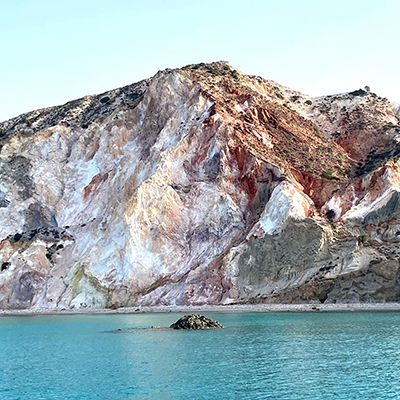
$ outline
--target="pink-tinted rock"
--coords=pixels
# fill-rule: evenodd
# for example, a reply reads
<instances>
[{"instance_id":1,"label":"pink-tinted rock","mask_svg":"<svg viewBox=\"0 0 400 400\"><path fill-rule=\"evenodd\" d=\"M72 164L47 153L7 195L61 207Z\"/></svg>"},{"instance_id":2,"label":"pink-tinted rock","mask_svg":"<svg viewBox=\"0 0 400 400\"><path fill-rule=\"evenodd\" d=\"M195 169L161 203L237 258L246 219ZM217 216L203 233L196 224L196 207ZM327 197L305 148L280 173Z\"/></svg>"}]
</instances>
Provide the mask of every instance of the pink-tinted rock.
<instances>
[{"instance_id":1,"label":"pink-tinted rock","mask_svg":"<svg viewBox=\"0 0 400 400\"><path fill-rule=\"evenodd\" d=\"M317 98L311 98L267 80L245 75L223 62L159 72L151 79L95 96L89 96L60 106L31 112L0 124L0 265L0 308L77 308L157 305L224 304L242 302L397 301L400 288L398 281L399 204L400 180L398 161L399 107L369 92L356 92Z\"/></svg>"}]
</instances>

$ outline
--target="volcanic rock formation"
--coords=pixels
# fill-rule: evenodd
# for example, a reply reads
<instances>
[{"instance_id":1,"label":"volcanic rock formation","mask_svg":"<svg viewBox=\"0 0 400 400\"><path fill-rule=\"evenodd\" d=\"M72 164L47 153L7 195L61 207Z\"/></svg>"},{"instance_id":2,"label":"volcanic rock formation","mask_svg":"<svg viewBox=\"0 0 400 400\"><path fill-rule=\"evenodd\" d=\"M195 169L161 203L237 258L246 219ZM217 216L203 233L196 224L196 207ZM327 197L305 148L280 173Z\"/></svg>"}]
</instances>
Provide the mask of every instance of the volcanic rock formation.
<instances>
[{"instance_id":1,"label":"volcanic rock formation","mask_svg":"<svg viewBox=\"0 0 400 400\"><path fill-rule=\"evenodd\" d=\"M399 266L400 218L400 145L399 106L370 92L361 90L337 95L313 98L258 77L245 75L225 62L190 65L181 69L160 71L153 78L95 96L88 96L64 105L30 112L0 124L0 309L45 308L49 309L151 305L186 305L261 302L331 302L398 301L400 297Z\"/></svg>"},{"instance_id":2,"label":"volcanic rock formation","mask_svg":"<svg viewBox=\"0 0 400 400\"><path fill-rule=\"evenodd\" d=\"M170 328L174 329L193 330L214 329L219 328L223 328L223 326L217 321L198 314L192 314L190 315L186 315L182 317L177 321L175 323L171 324Z\"/></svg>"}]
</instances>

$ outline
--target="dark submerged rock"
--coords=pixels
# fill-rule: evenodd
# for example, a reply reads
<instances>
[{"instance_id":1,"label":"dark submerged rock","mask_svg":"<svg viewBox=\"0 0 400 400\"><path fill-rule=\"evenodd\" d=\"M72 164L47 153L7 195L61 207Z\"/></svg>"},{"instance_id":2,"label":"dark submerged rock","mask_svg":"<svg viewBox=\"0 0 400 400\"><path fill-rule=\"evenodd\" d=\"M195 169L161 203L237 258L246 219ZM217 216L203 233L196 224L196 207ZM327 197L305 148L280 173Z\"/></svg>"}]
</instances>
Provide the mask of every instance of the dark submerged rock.
<instances>
[{"instance_id":1,"label":"dark submerged rock","mask_svg":"<svg viewBox=\"0 0 400 400\"><path fill-rule=\"evenodd\" d=\"M175 329L193 329L197 330L202 329L207 329L224 328L219 322L201 315L197 314L192 314L190 315L186 315L182 317L176 322L171 325L170 324L170 328Z\"/></svg>"}]
</instances>

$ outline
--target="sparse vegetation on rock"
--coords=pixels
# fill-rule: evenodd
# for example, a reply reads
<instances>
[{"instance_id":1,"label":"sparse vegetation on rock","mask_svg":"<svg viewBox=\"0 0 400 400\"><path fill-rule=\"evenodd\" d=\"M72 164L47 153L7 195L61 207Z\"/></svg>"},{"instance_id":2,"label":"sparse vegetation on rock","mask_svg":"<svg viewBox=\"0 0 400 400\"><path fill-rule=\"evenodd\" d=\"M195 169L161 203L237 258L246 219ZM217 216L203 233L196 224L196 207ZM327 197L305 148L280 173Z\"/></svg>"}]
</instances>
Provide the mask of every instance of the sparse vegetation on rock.
<instances>
[{"instance_id":1,"label":"sparse vegetation on rock","mask_svg":"<svg viewBox=\"0 0 400 400\"><path fill-rule=\"evenodd\" d=\"M362 89L357 89L359 90L356 90L348 93L352 96L364 96L368 93L366 91Z\"/></svg>"},{"instance_id":2,"label":"sparse vegetation on rock","mask_svg":"<svg viewBox=\"0 0 400 400\"><path fill-rule=\"evenodd\" d=\"M335 179L335 176L334 176L332 171L330 169L329 171L325 171L320 175L324 178L330 180Z\"/></svg>"}]
</instances>

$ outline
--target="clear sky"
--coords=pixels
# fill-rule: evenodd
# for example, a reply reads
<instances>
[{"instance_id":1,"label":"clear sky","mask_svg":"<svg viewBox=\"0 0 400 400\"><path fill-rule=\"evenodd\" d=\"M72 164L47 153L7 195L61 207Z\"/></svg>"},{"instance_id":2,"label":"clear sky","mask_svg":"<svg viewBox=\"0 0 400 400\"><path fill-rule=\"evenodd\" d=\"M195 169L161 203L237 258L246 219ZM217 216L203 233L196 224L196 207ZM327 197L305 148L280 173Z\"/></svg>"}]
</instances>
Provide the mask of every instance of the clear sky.
<instances>
[{"instance_id":1,"label":"clear sky","mask_svg":"<svg viewBox=\"0 0 400 400\"><path fill-rule=\"evenodd\" d=\"M30 110L58 104L89 94L99 93L149 77L161 69L179 67L190 63L226 60L244 72L259 75L311 95L330 94L354 90L369 84L372 91L393 101L400 102L400 0L336 0L332 1L316 0L197 0L140 0L0 0L0 121Z\"/></svg>"}]
</instances>

